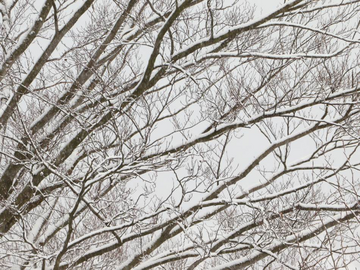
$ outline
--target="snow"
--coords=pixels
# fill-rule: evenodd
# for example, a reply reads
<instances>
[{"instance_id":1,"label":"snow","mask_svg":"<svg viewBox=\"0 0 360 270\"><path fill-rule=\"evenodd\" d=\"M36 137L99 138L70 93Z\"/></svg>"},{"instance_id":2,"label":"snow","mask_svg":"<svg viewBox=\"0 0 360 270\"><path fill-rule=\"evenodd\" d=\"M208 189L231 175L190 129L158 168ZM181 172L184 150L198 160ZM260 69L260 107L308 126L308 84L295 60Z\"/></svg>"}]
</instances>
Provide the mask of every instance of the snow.
<instances>
[{"instance_id":1,"label":"snow","mask_svg":"<svg viewBox=\"0 0 360 270\"><path fill-rule=\"evenodd\" d=\"M4 113L6 108L7 108L14 97L14 94L12 93L10 93L10 95L7 99L6 103L2 105L1 104L0 111L0 119L1 119Z\"/></svg>"},{"instance_id":2,"label":"snow","mask_svg":"<svg viewBox=\"0 0 360 270\"><path fill-rule=\"evenodd\" d=\"M43 121L43 120L53 108L53 106L48 106L44 111L38 118L33 121L30 127L30 129L33 129L39 122ZM45 134L51 133L52 131L56 129L56 126L49 126L45 132ZM63 98L67 93L67 91L64 91L59 97L59 99Z\"/></svg>"},{"instance_id":3,"label":"snow","mask_svg":"<svg viewBox=\"0 0 360 270\"><path fill-rule=\"evenodd\" d=\"M55 225L51 223L47 224L47 229L41 236L41 237L38 242L41 246L43 244L45 240L57 230L65 224L69 217L68 213L67 215L66 213ZM82 202L79 207L79 212L81 208L85 208L86 206L86 204Z\"/></svg>"},{"instance_id":4,"label":"snow","mask_svg":"<svg viewBox=\"0 0 360 270\"><path fill-rule=\"evenodd\" d=\"M9 0L2 0L1 2L5 5L6 9L9 9L11 6L13 1Z\"/></svg>"},{"instance_id":5,"label":"snow","mask_svg":"<svg viewBox=\"0 0 360 270\"><path fill-rule=\"evenodd\" d=\"M343 216L340 214L333 217L327 217L320 221L316 224L309 228L299 232L293 235L286 237L284 241L275 240L265 249L261 251L255 250L250 256L219 265L210 269L210 270L214 270L231 269L237 267L244 267L249 263L253 264L255 262L259 260L264 256L264 252L268 253L272 253L272 250L277 249L282 249L287 247L288 243L305 240L308 238L312 238L322 232L327 226L331 226L334 221L338 222Z\"/></svg>"},{"instance_id":6,"label":"snow","mask_svg":"<svg viewBox=\"0 0 360 270\"><path fill-rule=\"evenodd\" d=\"M162 236L162 232L160 231L161 232L156 232L153 234L152 235L152 240L147 243L143 248L144 251L152 247ZM138 255L139 254L134 254L127 260L118 267L117 270L120 270L126 268L128 264L130 264Z\"/></svg>"},{"instance_id":7,"label":"snow","mask_svg":"<svg viewBox=\"0 0 360 270\"><path fill-rule=\"evenodd\" d=\"M200 207L199 202L200 200L203 201L215 196L215 194L218 194L228 186L236 183L247 176L251 169L264 159L268 155L276 148L300 138L306 135L314 129L315 127L318 128L316 123L311 125L305 129L301 131L282 138L269 144L266 149L255 158L248 162L248 163L240 173L236 177L226 179L223 184L215 188L210 192L204 194L202 198L197 201L192 201L192 204L187 207L184 212L192 211L192 209L196 209ZM191 145L195 142L209 135L212 131L208 132L188 142L181 147L184 147L187 145ZM280 110L278 111L285 111L294 110L300 108L307 107L307 104L313 104L312 103L306 103L297 105L292 107ZM245 125L242 121L241 123L229 124L225 124L219 125L218 130L225 129L229 126ZM176 149L182 146L175 146L172 149ZM264 117L264 114L263 114L257 117ZM242 200L238 202L243 202ZM280 112L277 113L281 114ZM173 151L169 150L167 151Z\"/></svg>"},{"instance_id":8,"label":"snow","mask_svg":"<svg viewBox=\"0 0 360 270\"><path fill-rule=\"evenodd\" d=\"M174 144L171 148L165 149L161 149L158 151L147 152L143 159L146 159L155 156L162 151L162 155L166 155L169 153L177 151L179 149L184 148L184 150L191 146L200 141L204 141L216 131L224 131L235 128L244 128L252 124L257 122L261 119L265 119L270 117L279 116L286 114L295 112L321 103L325 100L331 100L354 92L357 88L352 88L354 89L341 90L337 92L330 95L323 99L316 98L312 98L306 101L301 102L296 105L279 109L277 108L273 110L258 114L247 120L243 121L237 121L229 123L223 123L219 124L216 128L213 128L205 133L202 133L196 137L193 137L192 139ZM312 121L319 121L323 122L327 120L323 119L312 119ZM280 141L278 142L274 142L274 144L278 144ZM334 119L333 123L337 121ZM166 147L166 145L163 146Z\"/></svg>"},{"instance_id":9,"label":"snow","mask_svg":"<svg viewBox=\"0 0 360 270\"><path fill-rule=\"evenodd\" d=\"M360 226L358 226L355 230L354 234L358 241L360 240Z\"/></svg>"},{"instance_id":10,"label":"snow","mask_svg":"<svg viewBox=\"0 0 360 270\"><path fill-rule=\"evenodd\" d=\"M137 219L130 222L124 223L120 225L116 226L112 226L106 227L103 228L82 236L69 243L69 247L73 246L79 243L96 235L108 232L120 230L125 228L130 227L139 222L148 219L157 215L169 209L163 209L151 214L143 216L143 217ZM127 237L130 237L134 234L131 234Z\"/></svg>"},{"instance_id":11,"label":"snow","mask_svg":"<svg viewBox=\"0 0 360 270\"><path fill-rule=\"evenodd\" d=\"M286 54L272 54L268 53L250 52L243 52L239 54L238 52L226 52L212 53L206 54L202 57L203 59L215 57L221 58L222 57L259 57L263 58L280 59L292 59L313 58L328 58L333 57L339 54L349 47L347 46L334 52L329 54L316 54L308 53Z\"/></svg>"},{"instance_id":12,"label":"snow","mask_svg":"<svg viewBox=\"0 0 360 270\"><path fill-rule=\"evenodd\" d=\"M214 39L215 40L224 38L228 35L232 33L238 32L243 29L246 29L252 26L260 24L263 21L267 18L272 16L277 13L281 9L286 7L291 6L296 3L301 2L301 0L293 0L283 5L274 11L272 11L260 17L249 21L243 24L241 24L237 26L227 28L215 34L213 38L211 37L207 37L199 40L185 47L178 51L173 55L172 54L172 58L176 58L180 55L193 48L202 44L210 41Z\"/></svg>"},{"instance_id":13,"label":"snow","mask_svg":"<svg viewBox=\"0 0 360 270\"><path fill-rule=\"evenodd\" d=\"M2 14L6 13L7 8L5 3L5 6L4 4L0 2L0 11Z\"/></svg>"},{"instance_id":14,"label":"snow","mask_svg":"<svg viewBox=\"0 0 360 270\"><path fill-rule=\"evenodd\" d=\"M174 254L169 255L159 258L152 257L152 258L146 261L141 263L141 264L134 268L132 269L135 270L139 270L144 269L155 266L155 265L164 263L169 261L170 260L174 259L179 258L179 254L176 253ZM190 251L192 250L184 252L183 253L182 251L180 256L189 257L195 257L199 255L199 253L195 251Z\"/></svg>"},{"instance_id":15,"label":"snow","mask_svg":"<svg viewBox=\"0 0 360 270\"><path fill-rule=\"evenodd\" d=\"M31 25L25 33L21 35L17 43L12 48L12 50L8 51L3 62L3 63L7 64L9 60L9 59L16 50L23 44L25 40L28 36L30 33L30 35L36 33L31 29L33 29L35 24L38 19L36 20L34 20L32 26ZM5 1L7 8L5 9L8 9L11 5L10 1L6 0L8 1ZM47 0L43 0L43 3L40 5L43 7L46 1ZM9 23L8 21L7 23Z\"/></svg>"},{"instance_id":16,"label":"snow","mask_svg":"<svg viewBox=\"0 0 360 270\"><path fill-rule=\"evenodd\" d=\"M2 25L6 31L9 31L10 29L10 23L9 12L8 12L11 6L11 2L8 0L4 0L0 2L0 13L2 16Z\"/></svg>"},{"instance_id":17,"label":"snow","mask_svg":"<svg viewBox=\"0 0 360 270\"><path fill-rule=\"evenodd\" d=\"M338 211L342 211L346 210L350 211L358 206L358 202L357 202L350 205L337 205L319 204L311 204L299 203L298 205L300 208L318 210Z\"/></svg>"},{"instance_id":18,"label":"snow","mask_svg":"<svg viewBox=\"0 0 360 270\"><path fill-rule=\"evenodd\" d=\"M34 224L31 231L30 232L28 236L28 240L31 242L33 242L37 234L38 234L45 219L43 217L39 217Z\"/></svg>"},{"instance_id":19,"label":"snow","mask_svg":"<svg viewBox=\"0 0 360 270\"><path fill-rule=\"evenodd\" d=\"M330 32L325 31L315 28L306 26L302 24L299 24L287 22L275 21L277 22L270 22L262 24L260 27L279 26L283 26L299 28L307 30L335 38L346 42L355 43L360 43L360 40L355 40L346 38L339 35L334 34Z\"/></svg>"}]
</instances>

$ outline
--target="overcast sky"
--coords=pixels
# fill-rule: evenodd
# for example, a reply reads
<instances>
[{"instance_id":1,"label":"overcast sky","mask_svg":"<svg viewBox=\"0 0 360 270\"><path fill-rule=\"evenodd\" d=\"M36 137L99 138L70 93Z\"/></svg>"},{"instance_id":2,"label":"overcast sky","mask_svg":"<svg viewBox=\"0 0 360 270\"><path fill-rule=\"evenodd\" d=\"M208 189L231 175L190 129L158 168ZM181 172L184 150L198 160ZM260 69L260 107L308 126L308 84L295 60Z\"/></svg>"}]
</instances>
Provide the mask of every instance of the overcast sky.
<instances>
[{"instance_id":1,"label":"overcast sky","mask_svg":"<svg viewBox=\"0 0 360 270\"><path fill-rule=\"evenodd\" d=\"M260 12L260 15L262 12L262 14L270 12L272 10L273 10L282 3L284 2L280 0L247 0L247 2L251 4L256 4L254 5L258 6L257 12Z\"/></svg>"}]
</instances>

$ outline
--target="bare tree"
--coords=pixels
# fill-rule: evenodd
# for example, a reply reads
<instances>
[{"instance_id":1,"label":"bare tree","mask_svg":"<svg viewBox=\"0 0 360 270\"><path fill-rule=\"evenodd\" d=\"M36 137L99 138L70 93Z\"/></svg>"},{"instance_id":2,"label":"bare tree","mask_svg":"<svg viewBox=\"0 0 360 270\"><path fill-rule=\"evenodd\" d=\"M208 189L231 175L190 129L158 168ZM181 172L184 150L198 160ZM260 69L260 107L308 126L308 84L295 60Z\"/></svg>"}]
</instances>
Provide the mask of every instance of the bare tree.
<instances>
[{"instance_id":1,"label":"bare tree","mask_svg":"<svg viewBox=\"0 0 360 270\"><path fill-rule=\"evenodd\" d=\"M360 0L288 0L260 13L250 1L196 0L42 0L1 0L0 142L0 269L339 269L353 266L360 261L359 203L360 173L359 25Z\"/></svg>"}]
</instances>

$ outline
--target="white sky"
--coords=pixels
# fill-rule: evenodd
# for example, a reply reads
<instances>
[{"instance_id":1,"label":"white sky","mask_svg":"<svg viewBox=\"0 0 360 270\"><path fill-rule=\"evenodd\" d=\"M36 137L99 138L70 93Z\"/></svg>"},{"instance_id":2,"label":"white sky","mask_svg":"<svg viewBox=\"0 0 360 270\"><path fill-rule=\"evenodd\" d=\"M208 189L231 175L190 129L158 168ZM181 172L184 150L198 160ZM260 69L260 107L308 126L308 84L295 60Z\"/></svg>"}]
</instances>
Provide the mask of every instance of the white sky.
<instances>
[{"instance_id":1,"label":"white sky","mask_svg":"<svg viewBox=\"0 0 360 270\"><path fill-rule=\"evenodd\" d=\"M285 3L284 2L280 0L248 0L246 1L250 4L255 4L257 7L258 5L257 14L260 14L258 15L262 14L267 13L274 9L281 4Z\"/></svg>"}]
</instances>

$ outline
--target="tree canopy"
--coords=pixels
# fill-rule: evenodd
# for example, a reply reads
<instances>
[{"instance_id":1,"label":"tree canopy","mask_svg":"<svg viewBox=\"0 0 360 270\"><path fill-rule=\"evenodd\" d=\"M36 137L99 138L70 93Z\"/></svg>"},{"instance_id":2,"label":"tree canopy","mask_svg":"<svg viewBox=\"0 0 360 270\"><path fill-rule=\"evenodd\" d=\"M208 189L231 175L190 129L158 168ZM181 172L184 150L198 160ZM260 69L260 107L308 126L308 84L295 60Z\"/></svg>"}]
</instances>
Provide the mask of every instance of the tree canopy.
<instances>
[{"instance_id":1,"label":"tree canopy","mask_svg":"<svg viewBox=\"0 0 360 270\"><path fill-rule=\"evenodd\" d=\"M359 28L360 0L311 0L273 1L273 8L260 10L251 1L231 0L0 0L1 27L0 33L0 269L324 269L340 269L360 263L359 199L360 181L360 109Z\"/></svg>"}]
</instances>

